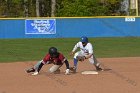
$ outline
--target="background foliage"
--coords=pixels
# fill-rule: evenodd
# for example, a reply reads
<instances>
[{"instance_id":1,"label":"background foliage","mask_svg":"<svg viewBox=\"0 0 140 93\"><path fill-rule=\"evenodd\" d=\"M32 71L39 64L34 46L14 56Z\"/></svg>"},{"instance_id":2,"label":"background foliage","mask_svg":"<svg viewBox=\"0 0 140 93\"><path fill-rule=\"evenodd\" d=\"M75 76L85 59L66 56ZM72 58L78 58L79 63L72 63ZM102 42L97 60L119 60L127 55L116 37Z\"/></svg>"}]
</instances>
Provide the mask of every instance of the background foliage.
<instances>
[{"instance_id":1,"label":"background foliage","mask_svg":"<svg viewBox=\"0 0 140 93\"><path fill-rule=\"evenodd\" d=\"M122 1L124 0L0 0L0 17L37 17L35 16L44 17L49 17L53 16L60 17L66 16L65 17L86 16L104 16L121 15L125 15L127 14L121 11L123 10L120 9L122 5ZM38 2L39 4L39 5L37 4ZM52 6L54 5L55 7Z\"/></svg>"}]
</instances>

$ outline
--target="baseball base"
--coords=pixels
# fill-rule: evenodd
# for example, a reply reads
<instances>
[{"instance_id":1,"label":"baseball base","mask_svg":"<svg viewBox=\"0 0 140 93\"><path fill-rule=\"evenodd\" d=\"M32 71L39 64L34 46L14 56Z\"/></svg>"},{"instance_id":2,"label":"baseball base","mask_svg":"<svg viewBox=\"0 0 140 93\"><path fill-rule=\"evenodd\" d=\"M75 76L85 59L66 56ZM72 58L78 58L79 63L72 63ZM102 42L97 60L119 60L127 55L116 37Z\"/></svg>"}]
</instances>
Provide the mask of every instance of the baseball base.
<instances>
[{"instance_id":1,"label":"baseball base","mask_svg":"<svg viewBox=\"0 0 140 93\"><path fill-rule=\"evenodd\" d=\"M98 74L98 72L96 71L84 71L82 72L80 73L82 74L86 74L84 75L93 74Z\"/></svg>"}]
</instances>

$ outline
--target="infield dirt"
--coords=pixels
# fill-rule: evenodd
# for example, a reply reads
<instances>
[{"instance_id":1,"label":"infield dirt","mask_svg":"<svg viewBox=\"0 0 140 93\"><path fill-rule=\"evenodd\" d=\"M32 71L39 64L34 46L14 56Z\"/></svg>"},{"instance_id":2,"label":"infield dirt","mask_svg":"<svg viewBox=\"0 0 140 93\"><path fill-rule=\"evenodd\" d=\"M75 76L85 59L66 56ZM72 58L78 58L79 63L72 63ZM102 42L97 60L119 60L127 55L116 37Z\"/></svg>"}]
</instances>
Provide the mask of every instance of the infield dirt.
<instances>
[{"instance_id":1,"label":"infield dirt","mask_svg":"<svg viewBox=\"0 0 140 93\"><path fill-rule=\"evenodd\" d=\"M87 61L83 62L79 62L78 66L78 70L76 74L71 73L71 75L64 75L65 67L65 65L62 66L60 74L49 74L47 71L51 65L44 65L39 75L37 76L32 76L29 74L25 73L25 69L31 67L33 67L31 66L37 62L26 62L6 63L0 63L0 93L140 93L140 65L140 57L124 57L122 58L100 58L98 59L102 64L106 71L100 72L96 75L82 75L81 72L87 70L95 70L94 66L93 66ZM69 64L72 65L72 59Z\"/></svg>"}]
</instances>

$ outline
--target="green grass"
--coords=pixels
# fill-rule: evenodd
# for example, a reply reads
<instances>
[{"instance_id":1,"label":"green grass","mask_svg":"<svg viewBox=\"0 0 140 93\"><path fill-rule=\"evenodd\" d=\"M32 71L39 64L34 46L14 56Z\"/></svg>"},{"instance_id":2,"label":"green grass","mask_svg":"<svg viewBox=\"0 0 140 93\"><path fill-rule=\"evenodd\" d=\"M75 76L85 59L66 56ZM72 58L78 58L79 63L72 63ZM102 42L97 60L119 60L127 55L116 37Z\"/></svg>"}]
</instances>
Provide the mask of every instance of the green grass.
<instances>
[{"instance_id":1,"label":"green grass","mask_svg":"<svg viewBox=\"0 0 140 93\"><path fill-rule=\"evenodd\" d=\"M73 47L79 40L79 38L56 38L54 39L0 39L0 62L9 62L24 61L28 61L41 60L45 55L48 51L48 48L52 46L53 46L57 47L59 51L63 53L68 59L71 59L73 57L69 56L69 54L71 51ZM124 38L89 38L89 41L93 44L96 57L100 58L105 57L131 57L140 56L140 38L136 37L126 37Z\"/></svg>"}]
</instances>

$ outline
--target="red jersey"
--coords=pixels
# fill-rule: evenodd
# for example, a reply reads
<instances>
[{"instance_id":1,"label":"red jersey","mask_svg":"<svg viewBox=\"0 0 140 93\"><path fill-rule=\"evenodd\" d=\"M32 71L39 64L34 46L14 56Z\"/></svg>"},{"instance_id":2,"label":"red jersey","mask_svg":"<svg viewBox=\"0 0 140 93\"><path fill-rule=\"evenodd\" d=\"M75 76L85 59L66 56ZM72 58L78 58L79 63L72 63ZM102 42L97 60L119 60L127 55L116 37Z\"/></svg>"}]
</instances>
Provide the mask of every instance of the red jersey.
<instances>
[{"instance_id":1,"label":"red jersey","mask_svg":"<svg viewBox=\"0 0 140 93\"><path fill-rule=\"evenodd\" d=\"M50 65L52 63L58 65L62 65L65 58L63 55L64 54L59 53L58 57L55 58L51 57L49 53L47 54L46 55L43 60L46 64L48 61Z\"/></svg>"}]
</instances>

